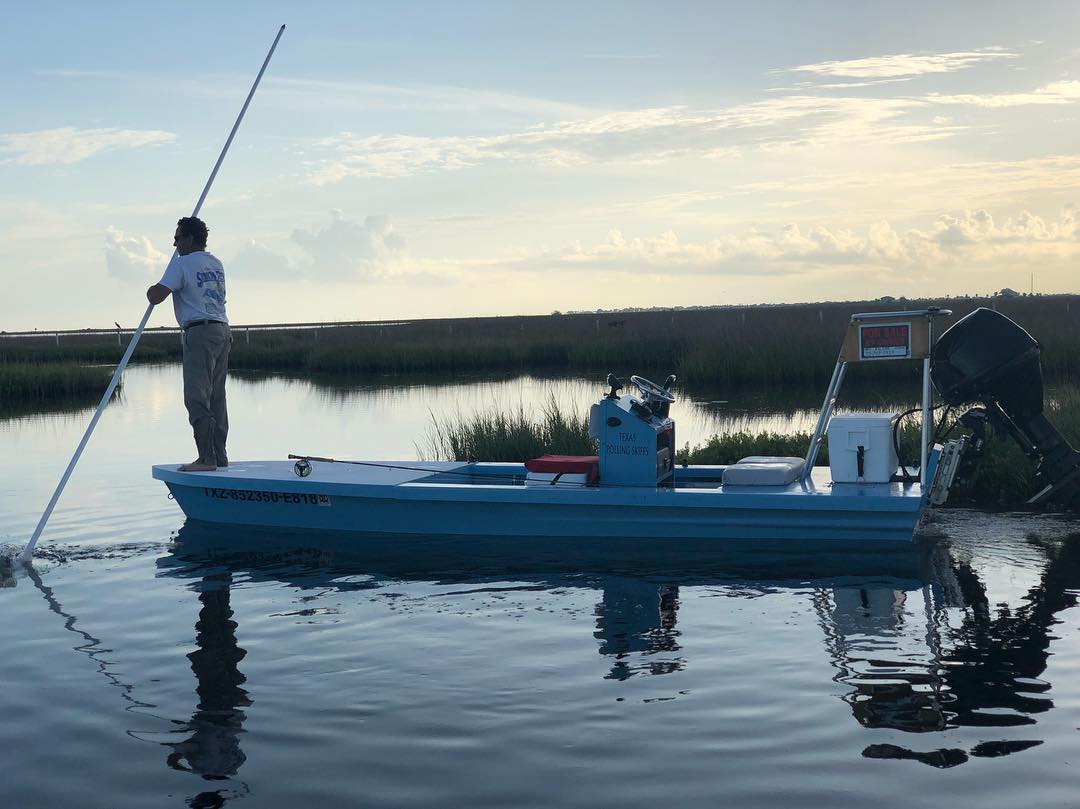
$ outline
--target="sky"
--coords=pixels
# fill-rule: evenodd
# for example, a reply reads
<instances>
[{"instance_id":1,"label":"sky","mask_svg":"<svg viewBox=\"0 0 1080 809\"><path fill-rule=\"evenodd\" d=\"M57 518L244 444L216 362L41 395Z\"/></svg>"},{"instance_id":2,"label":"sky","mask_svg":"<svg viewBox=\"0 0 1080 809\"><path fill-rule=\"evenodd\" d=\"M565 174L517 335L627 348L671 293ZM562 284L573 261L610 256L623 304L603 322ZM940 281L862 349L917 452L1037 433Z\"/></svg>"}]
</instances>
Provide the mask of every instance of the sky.
<instances>
[{"instance_id":1,"label":"sky","mask_svg":"<svg viewBox=\"0 0 1080 809\"><path fill-rule=\"evenodd\" d=\"M1004 287L1046 293L1077 292L1080 261L1080 2L589 2L401 2L59 3L7 3L0 38L0 281L0 331L136 325L171 253L176 218L190 214L280 23L287 29L200 215L210 227L209 248L227 268L229 318L234 324L531 314L580 310L988 294ZM172 307L160 306L150 325L171 325Z\"/></svg>"}]
</instances>

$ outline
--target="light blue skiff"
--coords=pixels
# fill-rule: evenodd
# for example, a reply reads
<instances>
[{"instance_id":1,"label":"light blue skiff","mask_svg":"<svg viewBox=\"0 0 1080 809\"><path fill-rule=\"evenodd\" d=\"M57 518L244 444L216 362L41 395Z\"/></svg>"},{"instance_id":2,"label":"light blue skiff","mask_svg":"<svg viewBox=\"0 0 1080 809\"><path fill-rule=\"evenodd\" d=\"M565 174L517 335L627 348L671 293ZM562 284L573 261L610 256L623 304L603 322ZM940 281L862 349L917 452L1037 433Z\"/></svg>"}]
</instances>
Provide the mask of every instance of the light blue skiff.
<instances>
[{"instance_id":1,"label":"light blue skiff","mask_svg":"<svg viewBox=\"0 0 1080 809\"><path fill-rule=\"evenodd\" d=\"M214 472L179 472L176 465L154 465L153 476L165 483L187 516L202 522L389 535L433 535L475 537L668 538L743 540L912 540L924 507L943 503L963 455L964 438L935 445L930 370L933 320L950 312L934 309L853 314L805 458L747 457L730 466L677 466L674 422L669 412L674 374L661 386L637 375L629 378L639 395L621 394L622 381L608 374L609 391L589 410L589 433L599 451L595 456L543 456L523 464L446 462L348 461L298 456L299 460L242 462ZM845 369L853 362L915 359L923 362L922 419L918 470L913 477L897 460L900 414L848 414L830 429ZM829 437L830 467L815 467L818 451Z\"/></svg>"},{"instance_id":2,"label":"light blue skiff","mask_svg":"<svg viewBox=\"0 0 1080 809\"><path fill-rule=\"evenodd\" d=\"M154 465L153 477L164 482L188 518L213 523L388 534L529 537L670 537L769 540L911 540L927 500L920 482L832 483L828 467L815 468L809 478L778 486L724 486L722 466L675 467L671 486L651 487L565 483L526 485L527 473L523 464L395 461L356 463L311 461L311 475L298 478L292 461L238 462L214 472L179 472L176 465ZM930 458L930 480L939 455L935 450Z\"/></svg>"}]
</instances>

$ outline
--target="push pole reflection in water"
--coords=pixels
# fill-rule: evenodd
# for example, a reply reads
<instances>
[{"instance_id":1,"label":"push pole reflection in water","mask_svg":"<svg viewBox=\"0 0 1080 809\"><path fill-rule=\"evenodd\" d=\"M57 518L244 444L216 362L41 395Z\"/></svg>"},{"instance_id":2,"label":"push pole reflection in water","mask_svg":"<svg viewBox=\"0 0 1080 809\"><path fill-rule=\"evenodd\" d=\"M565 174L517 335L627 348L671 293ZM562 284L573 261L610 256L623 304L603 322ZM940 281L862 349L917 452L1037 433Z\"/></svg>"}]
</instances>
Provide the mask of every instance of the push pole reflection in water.
<instances>
[{"instance_id":1,"label":"push pole reflection in water","mask_svg":"<svg viewBox=\"0 0 1080 809\"><path fill-rule=\"evenodd\" d=\"M197 683L198 704L196 712L184 726L192 735L184 741L163 743L174 750L166 759L170 767L199 774L209 780L222 780L234 776L246 759L238 743L245 714L239 707L252 704L241 685L246 681L236 664L247 654L237 643L229 600L232 574L227 572L205 576L200 585L200 600L202 607L196 627L197 650L188 655ZM52 588L45 583L40 572L30 565L25 569L29 578L45 599L50 610L63 618L65 629L77 635L81 641L73 648L89 656L109 683L120 689L126 703L141 714L152 715L156 705L137 699L134 686L114 674L114 662L103 656L110 651L101 640L78 626L79 618L65 610ZM245 788L239 792L218 790L199 793L190 800L189 806L200 809L223 806L229 797L247 793ZM12 576L0 581L1 586L16 587L19 581ZM128 731L135 738L144 738L147 734L136 731Z\"/></svg>"}]
</instances>

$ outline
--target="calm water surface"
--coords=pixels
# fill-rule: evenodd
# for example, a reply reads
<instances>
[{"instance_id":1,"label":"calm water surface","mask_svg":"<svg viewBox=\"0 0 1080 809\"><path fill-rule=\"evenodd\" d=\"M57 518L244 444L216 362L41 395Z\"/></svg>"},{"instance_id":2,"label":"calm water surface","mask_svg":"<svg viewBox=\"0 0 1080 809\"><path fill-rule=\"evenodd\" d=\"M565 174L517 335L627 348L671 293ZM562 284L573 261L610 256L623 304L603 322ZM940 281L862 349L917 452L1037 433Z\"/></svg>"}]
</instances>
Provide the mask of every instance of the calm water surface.
<instances>
[{"instance_id":1,"label":"calm water surface","mask_svg":"<svg viewBox=\"0 0 1080 809\"><path fill-rule=\"evenodd\" d=\"M47 530L34 568L0 577L0 743L5 768L0 790L4 807L311 806L731 806L746 807L1075 806L1080 745L1080 535L1072 518L940 512L914 547L865 550L676 542L475 541L441 538L355 540L187 525L164 488L149 478L150 463L191 459L175 367L129 371L123 399L106 412ZM529 379L480 384L349 389L275 379L235 380L230 390L233 458L280 457L289 452L414 459L431 416L548 395L552 383ZM90 416L82 413L0 420L0 545L25 542ZM676 406L682 444L724 428L723 418L798 419L801 409L775 412L694 396ZM597 386L566 381L556 395L585 407L597 394Z\"/></svg>"}]
</instances>

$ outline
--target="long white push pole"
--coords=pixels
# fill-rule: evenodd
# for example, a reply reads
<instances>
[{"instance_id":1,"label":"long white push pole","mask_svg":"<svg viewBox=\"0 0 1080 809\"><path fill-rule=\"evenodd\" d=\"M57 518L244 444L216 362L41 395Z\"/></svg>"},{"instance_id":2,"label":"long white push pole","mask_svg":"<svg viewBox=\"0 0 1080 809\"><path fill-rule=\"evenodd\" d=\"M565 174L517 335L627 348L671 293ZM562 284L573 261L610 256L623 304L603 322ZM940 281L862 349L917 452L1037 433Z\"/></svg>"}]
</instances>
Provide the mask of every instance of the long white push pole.
<instances>
[{"instance_id":1,"label":"long white push pole","mask_svg":"<svg viewBox=\"0 0 1080 809\"><path fill-rule=\"evenodd\" d=\"M58 500L105 408L108 403L152 313L154 305L150 304L147 308L94 414L30 539L18 559L24 563L31 558L36 544ZM235 122L191 215L197 216L207 196L272 56L285 29L283 24L279 29Z\"/></svg>"}]
</instances>

